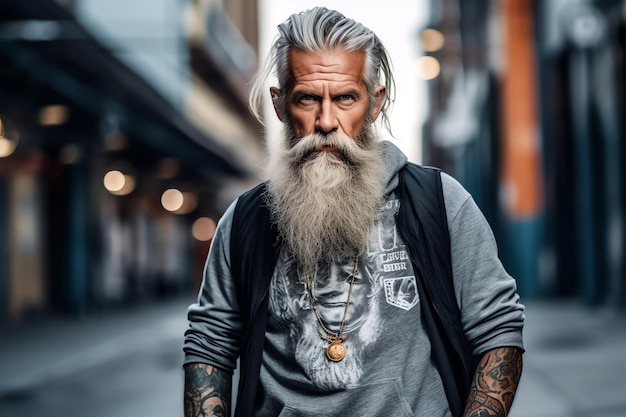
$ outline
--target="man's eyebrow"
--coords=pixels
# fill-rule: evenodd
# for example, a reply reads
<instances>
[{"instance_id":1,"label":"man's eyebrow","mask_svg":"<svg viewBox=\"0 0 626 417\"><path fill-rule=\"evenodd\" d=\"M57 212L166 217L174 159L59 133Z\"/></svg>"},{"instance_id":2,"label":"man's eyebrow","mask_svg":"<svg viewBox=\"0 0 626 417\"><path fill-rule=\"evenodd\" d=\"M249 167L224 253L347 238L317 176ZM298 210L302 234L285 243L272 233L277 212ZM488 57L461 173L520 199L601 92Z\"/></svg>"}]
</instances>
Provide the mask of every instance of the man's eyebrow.
<instances>
[{"instance_id":1,"label":"man's eyebrow","mask_svg":"<svg viewBox=\"0 0 626 417\"><path fill-rule=\"evenodd\" d=\"M318 94L314 93L307 89L302 89L298 90L297 88L293 90L292 91L292 95L295 96L301 96L308 95L318 97Z\"/></svg>"},{"instance_id":2,"label":"man's eyebrow","mask_svg":"<svg viewBox=\"0 0 626 417\"><path fill-rule=\"evenodd\" d=\"M347 95L351 95L359 97L362 95L360 91L359 91L355 89L351 88L346 90L341 90L340 88L336 94L332 95L336 97L338 96Z\"/></svg>"},{"instance_id":3,"label":"man's eyebrow","mask_svg":"<svg viewBox=\"0 0 626 417\"><path fill-rule=\"evenodd\" d=\"M362 93L356 89L349 88L344 90L343 89L339 89L331 95L333 97L337 97L345 95L351 95L361 97ZM311 91L307 89L298 90L292 91L292 95L296 96L311 95L309 96L319 97L320 95Z\"/></svg>"}]
</instances>

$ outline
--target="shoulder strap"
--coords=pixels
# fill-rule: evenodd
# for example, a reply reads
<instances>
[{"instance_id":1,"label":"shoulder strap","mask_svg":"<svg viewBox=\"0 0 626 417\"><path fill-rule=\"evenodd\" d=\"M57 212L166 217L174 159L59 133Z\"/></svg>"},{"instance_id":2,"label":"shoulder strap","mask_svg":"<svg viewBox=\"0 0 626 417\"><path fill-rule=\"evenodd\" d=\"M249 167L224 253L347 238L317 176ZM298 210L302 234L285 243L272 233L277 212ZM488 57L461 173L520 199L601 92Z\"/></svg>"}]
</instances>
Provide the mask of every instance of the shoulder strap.
<instances>
[{"instance_id":1,"label":"shoulder strap","mask_svg":"<svg viewBox=\"0 0 626 417\"><path fill-rule=\"evenodd\" d=\"M233 215L230 244L231 264L231 269L237 290L240 308L250 322L265 289L265 284L269 284L278 254L278 230L270 223L270 214L265 201L266 184L262 183L239 197Z\"/></svg>"},{"instance_id":2,"label":"shoulder strap","mask_svg":"<svg viewBox=\"0 0 626 417\"><path fill-rule=\"evenodd\" d=\"M265 184L263 183L239 197L233 216L230 246L231 272L234 282L241 314L244 319L244 334L240 359L240 375L235 416L239 417L252 416L254 412L254 401L257 391L266 328L268 303L266 295L277 259L279 250L278 231L270 222L270 213L265 201Z\"/></svg>"},{"instance_id":3,"label":"shoulder strap","mask_svg":"<svg viewBox=\"0 0 626 417\"><path fill-rule=\"evenodd\" d=\"M409 248L416 268L416 278L419 284L422 314L432 347L433 359L441 376L453 416L462 416L475 367L473 358L462 328L460 311L455 296L452 272L449 232L440 170L408 163L400 172L399 195L401 201L397 221L399 230Z\"/></svg>"}]
</instances>

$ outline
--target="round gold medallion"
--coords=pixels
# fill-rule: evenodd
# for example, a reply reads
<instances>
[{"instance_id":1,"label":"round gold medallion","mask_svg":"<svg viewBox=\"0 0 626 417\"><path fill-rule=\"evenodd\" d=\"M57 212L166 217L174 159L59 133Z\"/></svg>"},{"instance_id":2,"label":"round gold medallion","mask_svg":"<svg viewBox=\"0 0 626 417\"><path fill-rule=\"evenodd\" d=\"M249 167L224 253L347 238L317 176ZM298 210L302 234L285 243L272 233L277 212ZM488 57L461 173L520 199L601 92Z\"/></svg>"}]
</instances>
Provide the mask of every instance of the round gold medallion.
<instances>
[{"instance_id":1,"label":"round gold medallion","mask_svg":"<svg viewBox=\"0 0 626 417\"><path fill-rule=\"evenodd\" d=\"M334 341L328 346L326 351L328 359L334 362L339 362L345 357L346 353L346 349L344 345L339 340Z\"/></svg>"}]
</instances>

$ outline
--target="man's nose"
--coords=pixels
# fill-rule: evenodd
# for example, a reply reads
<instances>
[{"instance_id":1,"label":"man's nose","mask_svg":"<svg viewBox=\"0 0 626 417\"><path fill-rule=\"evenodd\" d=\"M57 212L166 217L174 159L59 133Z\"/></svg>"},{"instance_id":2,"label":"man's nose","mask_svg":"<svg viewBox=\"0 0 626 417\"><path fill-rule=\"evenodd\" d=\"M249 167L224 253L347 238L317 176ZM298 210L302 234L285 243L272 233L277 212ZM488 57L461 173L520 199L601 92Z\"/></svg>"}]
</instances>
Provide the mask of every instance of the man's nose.
<instances>
[{"instance_id":1,"label":"man's nose","mask_svg":"<svg viewBox=\"0 0 626 417\"><path fill-rule=\"evenodd\" d=\"M329 133L333 132L337 130L339 124L331 102L327 100L323 100L320 105L320 108L317 117L315 127L318 132Z\"/></svg>"}]
</instances>

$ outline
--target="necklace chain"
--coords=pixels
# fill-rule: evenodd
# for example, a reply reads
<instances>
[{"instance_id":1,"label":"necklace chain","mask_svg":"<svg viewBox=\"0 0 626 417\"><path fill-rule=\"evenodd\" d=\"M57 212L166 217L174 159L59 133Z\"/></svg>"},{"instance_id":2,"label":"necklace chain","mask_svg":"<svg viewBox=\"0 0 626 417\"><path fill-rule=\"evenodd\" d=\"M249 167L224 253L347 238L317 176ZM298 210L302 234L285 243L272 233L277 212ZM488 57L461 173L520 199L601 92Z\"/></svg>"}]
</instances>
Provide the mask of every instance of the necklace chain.
<instances>
[{"instance_id":1,"label":"necklace chain","mask_svg":"<svg viewBox=\"0 0 626 417\"><path fill-rule=\"evenodd\" d=\"M358 255L354 261L354 265L351 278L350 285L341 323L338 332L333 332L326 327L315 303L313 292L313 279L307 276L306 283L309 300L318 322L326 334L321 337L331 342L339 340L342 341L346 339L346 336L342 336L343 329L345 324L352 294L354 284L357 273L358 259Z\"/></svg>"}]
</instances>

